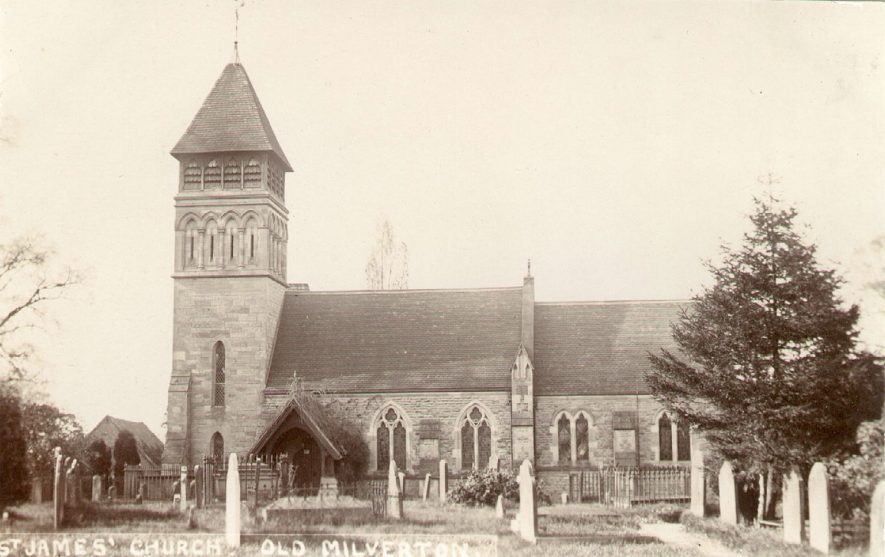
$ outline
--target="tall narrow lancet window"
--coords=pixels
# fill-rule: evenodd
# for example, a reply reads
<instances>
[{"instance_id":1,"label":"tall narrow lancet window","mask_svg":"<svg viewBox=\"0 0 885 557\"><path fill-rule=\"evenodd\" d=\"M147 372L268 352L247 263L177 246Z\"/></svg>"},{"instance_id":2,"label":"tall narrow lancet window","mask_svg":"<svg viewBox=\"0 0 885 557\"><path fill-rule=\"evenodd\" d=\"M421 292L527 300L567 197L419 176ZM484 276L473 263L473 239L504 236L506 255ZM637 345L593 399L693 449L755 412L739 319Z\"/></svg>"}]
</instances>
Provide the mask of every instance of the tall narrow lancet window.
<instances>
[{"instance_id":1,"label":"tall narrow lancet window","mask_svg":"<svg viewBox=\"0 0 885 557\"><path fill-rule=\"evenodd\" d=\"M558 458L560 463L571 461L571 441L570 420L564 413L560 418L557 423Z\"/></svg>"},{"instance_id":2,"label":"tall narrow lancet window","mask_svg":"<svg viewBox=\"0 0 885 557\"><path fill-rule=\"evenodd\" d=\"M460 434L461 454L461 469L482 469L487 468L491 459L492 445L490 424L485 412L481 407L474 404L466 413L461 422Z\"/></svg>"},{"instance_id":3,"label":"tall narrow lancet window","mask_svg":"<svg viewBox=\"0 0 885 557\"><path fill-rule=\"evenodd\" d=\"M225 348L223 342L219 341L215 343L213 350L213 406L225 406Z\"/></svg>"},{"instance_id":4,"label":"tall narrow lancet window","mask_svg":"<svg viewBox=\"0 0 885 557\"><path fill-rule=\"evenodd\" d=\"M658 422L659 446L659 461L672 461L673 457L672 440L672 422L666 413L661 415Z\"/></svg>"},{"instance_id":5,"label":"tall narrow lancet window","mask_svg":"<svg viewBox=\"0 0 885 557\"><path fill-rule=\"evenodd\" d=\"M224 461L224 441L222 436L218 431L212 435L210 443L210 453L211 457L214 461L219 463Z\"/></svg>"},{"instance_id":6,"label":"tall narrow lancet window","mask_svg":"<svg viewBox=\"0 0 885 557\"><path fill-rule=\"evenodd\" d=\"M381 413L376 426L377 448L377 470L386 470L391 461L395 461L399 469L405 469L407 465L407 432L403 418L394 407L389 407Z\"/></svg>"},{"instance_id":7,"label":"tall narrow lancet window","mask_svg":"<svg viewBox=\"0 0 885 557\"><path fill-rule=\"evenodd\" d=\"M585 462L589 461L589 424L587 418L582 413L577 417L575 424L576 450L576 458L578 462L584 461Z\"/></svg>"},{"instance_id":8,"label":"tall narrow lancet window","mask_svg":"<svg viewBox=\"0 0 885 557\"><path fill-rule=\"evenodd\" d=\"M676 422L677 455L677 460L682 461L686 461L691 459L690 452L690 431L688 423L683 420Z\"/></svg>"}]
</instances>

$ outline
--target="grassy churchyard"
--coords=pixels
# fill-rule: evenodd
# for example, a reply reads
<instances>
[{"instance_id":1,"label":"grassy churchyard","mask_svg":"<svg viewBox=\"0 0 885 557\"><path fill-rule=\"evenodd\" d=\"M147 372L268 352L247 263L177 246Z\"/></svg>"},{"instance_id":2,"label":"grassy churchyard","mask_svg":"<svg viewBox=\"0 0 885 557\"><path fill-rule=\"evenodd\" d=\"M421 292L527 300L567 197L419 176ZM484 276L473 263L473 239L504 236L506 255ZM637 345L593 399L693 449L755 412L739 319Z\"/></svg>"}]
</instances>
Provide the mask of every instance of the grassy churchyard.
<instances>
[{"instance_id":1,"label":"grassy churchyard","mask_svg":"<svg viewBox=\"0 0 885 557\"><path fill-rule=\"evenodd\" d=\"M308 514L298 524L257 521L243 505L243 545L233 554L259 557L292 555L289 538L296 537L304 542L304 555L343 555L357 557L383 554L378 546L354 545L353 540L389 540L395 549L400 540L424 540L447 547L452 541L469 540L470 555L562 556L628 556L691 557L709 555L751 555L789 557L821 555L806 546L785 545L779 538L779 532L722 525L716 518L704 519L682 516L684 508L672 505L655 505L630 509L616 509L594 505L555 505L539 509L537 544L529 544L510 532L509 523L517 509L508 507L505 519L497 519L493 508L405 501L405 519L398 521L366 515L341 514L321 517ZM224 531L224 509L222 505L193 510L192 523L169 504L149 503L142 504L85 504L69 515L65 529L48 537L36 533L52 533L52 510L50 504L29 504L10 508L10 520L3 524L3 538L8 540L18 534L23 543L63 535L73 539L85 534L87 539L98 536L116 543L103 554L134 556L163 555L162 546L146 549L144 541L168 538L185 539L214 534L219 541ZM859 547L833 553L844 557L866 555L866 548ZM322 545L325 539L338 540L339 545ZM133 536L141 537L140 546L132 545ZM420 555L414 544L409 555ZM43 557L39 550L25 554ZM188 554L179 547L174 555ZM276 536L285 535L284 541L278 543ZM431 545L427 555L436 555ZM396 549L391 555L404 555ZM103 553L87 551L86 555Z\"/></svg>"}]
</instances>

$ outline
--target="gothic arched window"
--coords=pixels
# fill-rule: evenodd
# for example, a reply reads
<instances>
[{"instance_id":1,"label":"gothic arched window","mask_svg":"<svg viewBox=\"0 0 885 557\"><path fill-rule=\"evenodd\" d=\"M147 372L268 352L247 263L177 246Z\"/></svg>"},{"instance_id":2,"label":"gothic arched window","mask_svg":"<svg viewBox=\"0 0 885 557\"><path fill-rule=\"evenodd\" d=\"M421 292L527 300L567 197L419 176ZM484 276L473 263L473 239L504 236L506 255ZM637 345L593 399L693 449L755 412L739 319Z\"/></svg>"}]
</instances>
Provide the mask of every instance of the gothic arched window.
<instances>
[{"instance_id":1,"label":"gothic arched window","mask_svg":"<svg viewBox=\"0 0 885 557\"><path fill-rule=\"evenodd\" d=\"M576 457L577 461L589 461L589 423L587 417L581 412L575 422L576 452Z\"/></svg>"},{"instance_id":2,"label":"gothic arched window","mask_svg":"<svg viewBox=\"0 0 885 557\"><path fill-rule=\"evenodd\" d=\"M660 416L658 423L659 445L659 461L672 461L673 457L672 440L672 423L668 415L665 413Z\"/></svg>"},{"instance_id":3,"label":"gothic arched window","mask_svg":"<svg viewBox=\"0 0 885 557\"><path fill-rule=\"evenodd\" d=\"M406 436L407 432L403 418L395 408L388 406L380 415L376 424L377 448L377 470L386 470L391 460L395 461L398 468L405 470L407 463Z\"/></svg>"},{"instance_id":4,"label":"gothic arched window","mask_svg":"<svg viewBox=\"0 0 885 557\"><path fill-rule=\"evenodd\" d=\"M210 446L210 454L212 459L219 463L224 461L224 441L222 436L219 432L215 432L211 437Z\"/></svg>"},{"instance_id":5,"label":"gothic arched window","mask_svg":"<svg viewBox=\"0 0 885 557\"><path fill-rule=\"evenodd\" d=\"M570 421L567 415L563 414L560 418L557 423L558 458L560 463L569 462L571 459L571 440Z\"/></svg>"},{"instance_id":6,"label":"gothic arched window","mask_svg":"<svg viewBox=\"0 0 885 557\"><path fill-rule=\"evenodd\" d=\"M225 406L225 348L223 342L219 341L214 344L213 351L213 406Z\"/></svg>"},{"instance_id":7,"label":"gothic arched window","mask_svg":"<svg viewBox=\"0 0 885 557\"><path fill-rule=\"evenodd\" d=\"M677 457L677 460L682 461L691 460L690 449L690 432L688 423L683 420L676 422Z\"/></svg>"},{"instance_id":8,"label":"gothic arched window","mask_svg":"<svg viewBox=\"0 0 885 557\"><path fill-rule=\"evenodd\" d=\"M461 469L483 469L488 467L490 462L492 449L491 430L488 417L483 409L477 405L473 405L464 415L461 422L460 434L461 452Z\"/></svg>"}]
</instances>

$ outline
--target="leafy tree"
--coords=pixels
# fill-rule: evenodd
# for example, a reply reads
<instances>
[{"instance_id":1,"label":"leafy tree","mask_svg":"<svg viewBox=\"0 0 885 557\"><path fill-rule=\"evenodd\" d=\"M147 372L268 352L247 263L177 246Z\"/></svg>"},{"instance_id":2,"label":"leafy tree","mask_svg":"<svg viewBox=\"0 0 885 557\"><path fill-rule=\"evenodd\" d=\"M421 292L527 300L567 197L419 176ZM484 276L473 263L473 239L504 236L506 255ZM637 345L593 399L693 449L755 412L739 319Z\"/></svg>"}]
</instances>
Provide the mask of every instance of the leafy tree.
<instances>
[{"instance_id":1,"label":"leafy tree","mask_svg":"<svg viewBox=\"0 0 885 557\"><path fill-rule=\"evenodd\" d=\"M104 476L110 475L112 460L111 450L102 439L96 439L85 449L84 454L85 463L91 468L93 474Z\"/></svg>"},{"instance_id":2,"label":"leafy tree","mask_svg":"<svg viewBox=\"0 0 885 557\"><path fill-rule=\"evenodd\" d=\"M864 423L858 428L856 438L858 450L853 454L834 459L826 463L831 479L832 508L834 515L849 518L868 519L872 494L878 481L885 479L885 470L883 470L883 439L885 439L885 429L881 421L870 421Z\"/></svg>"},{"instance_id":3,"label":"leafy tree","mask_svg":"<svg viewBox=\"0 0 885 557\"><path fill-rule=\"evenodd\" d=\"M715 449L746 472L782 471L793 465L805 466L850 448L859 423L880 417L883 384L881 367L873 356L855 348L858 307L846 307L836 293L843 280L832 271L821 267L815 257L815 246L804 242L794 226L797 210L757 199L751 229L738 249L722 247L723 263L706 265L716 281L694 298L671 329L679 351L649 355L653 367L646 378L656 398L681 418L698 427Z\"/></svg>"},{"instance_id":4,"label":"leafy tree","mask_svg":"<svg viewBox=\"0 0 885 557\"><path fill-rule=\"evenodd\" d=\"M28 497L29 487L25 437L22 427L22 415L19 395L11 386L0 384L0 509L23 501Z\"/></svg>"},{"instance_id":5,"label":"leafy tree","mask_svg":"<svg viewBox=\"0 0 885 557\"><path fill-rule=\"evenodd\" d=\"M408 249L406 244L397 240L392 227L388 221L384 220L379 226L377 238L365 270L366 275L367 287L372 290L408 289Z\"/></svg>"},{"instance_id":6,"label":"leafy tree","mask_svg":"<svg viewBox=\"0 0 885 557\"><path fill-rule=\"evenodd\" d=\"M38 403L22 403L23 425L27 448L27 459L30 478L38 478L50 476L54 473L54 464L53 451L54 447L60 447L64 455L68 456L80 454L83 442L83 430L74 415L62 412L52 404Z\"/></svg>"},{"instance_id":7,"label":"leafy tree","mask_svg":"<svg viewBox=\"0 0 885 557\"><path fill-rule=\"evenodd\" d=\"M132 433L125 429L120 431L115 441L113 449L113 468L114 474L118 481L122 480L125 465L135 465L140 463L140 459L135 438Z\"/></svg>"}]
</instances>

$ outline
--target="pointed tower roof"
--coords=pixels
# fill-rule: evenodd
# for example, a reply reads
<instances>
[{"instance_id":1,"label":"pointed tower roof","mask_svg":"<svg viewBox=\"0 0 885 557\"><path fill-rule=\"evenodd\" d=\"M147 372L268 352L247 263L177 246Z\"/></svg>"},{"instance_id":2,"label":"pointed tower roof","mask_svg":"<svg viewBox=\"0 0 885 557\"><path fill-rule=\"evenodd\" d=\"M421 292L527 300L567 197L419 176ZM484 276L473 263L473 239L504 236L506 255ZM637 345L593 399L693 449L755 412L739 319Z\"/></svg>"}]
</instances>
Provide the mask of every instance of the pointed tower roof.
<instances>
[{"instance_id":1,"label":"pointed tower roof","mask_svg":"<svg viewBox=\"0 0 885 557\"><path fill-rule=\"evenodd\" d=\"M174 156L201 153L241 151L271 151L278 157L287 171L292 169L273 131L244 67L238 63L231 63L226 66L185 133L170 153Z\"/></svg>"}]
</instances>

